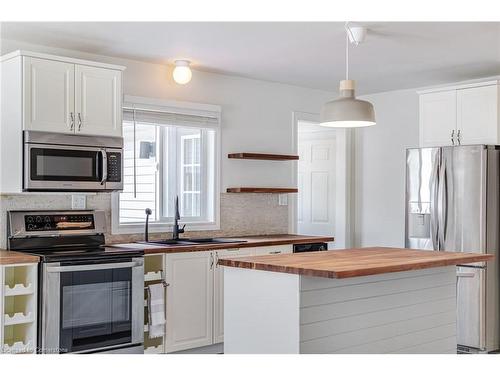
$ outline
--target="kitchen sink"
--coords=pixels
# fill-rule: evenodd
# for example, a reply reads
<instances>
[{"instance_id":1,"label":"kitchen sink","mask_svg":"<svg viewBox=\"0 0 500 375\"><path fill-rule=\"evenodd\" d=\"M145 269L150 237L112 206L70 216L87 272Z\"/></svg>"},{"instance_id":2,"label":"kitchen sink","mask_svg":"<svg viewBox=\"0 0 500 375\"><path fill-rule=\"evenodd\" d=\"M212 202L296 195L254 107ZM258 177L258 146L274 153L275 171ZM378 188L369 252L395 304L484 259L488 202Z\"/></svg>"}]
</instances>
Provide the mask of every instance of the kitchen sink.
<instances>
[{"instance_id":1,"label":"kitchen sink","mask_svg":"<svg viewBox=\"0 0 500 375\"><path fill-rule=\"evenodd\" d=\"M143 241L139 241L138 243L145 244L159 245L170 246L184 246L206 244L213 244L236 243L241 243L248 242L245 240L236 239L228 238L199 238L195 239L183 239L175 240L171 239L165 240L152 240L147 242Z\"/></svg>"}]
</instances>

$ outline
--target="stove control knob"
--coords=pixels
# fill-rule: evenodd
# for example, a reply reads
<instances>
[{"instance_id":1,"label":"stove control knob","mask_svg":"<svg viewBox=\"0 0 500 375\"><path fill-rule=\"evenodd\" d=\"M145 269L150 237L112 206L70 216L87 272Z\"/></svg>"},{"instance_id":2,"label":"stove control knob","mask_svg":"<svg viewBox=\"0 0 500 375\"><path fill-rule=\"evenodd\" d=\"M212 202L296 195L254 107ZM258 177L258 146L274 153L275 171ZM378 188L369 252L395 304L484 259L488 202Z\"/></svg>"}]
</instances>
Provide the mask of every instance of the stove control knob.
<instances>
[{"instance_id":1,"label":"stove control knob","mask_svg":"<svg viewBox=\"0 0 500 375\"><path fill-rule=\"evenodd\" d=\"M50 217L49 216L45 216L44 221L47 223L51 222L50 221Z\"/></svg>"},{"instance_id":2,"label":"stove control knob","mask_svg":"<svg viewBox=\"0 0 500 375\"><path fill-rule=\"evenodd\" d=\"M29 229L27 230L34 230L35 229L35 225L31 224L28 224L27 228Z\"/></svg>"},{"instance_id":3,"label":"stove control knob","mask_svg":"<svg viewBox=\"0 0 500 375\"><path fill-rule=\"evenodd\" d=\"M34 220L33 216L28 216L27 218L27 222L30 223L32 223Z\"/></svg>"},{"instance_id":4,"label":"stove control knob","mask_svg":"<svg viewBox=\"0 0 500 375\"><path fill-rule=\"evenodd\" d=\"M40 216L36 216L36 222L39 222L37 223L42 222L42 217Z\"/></svg>"},{"instance_id":5,"label":"stove control knob","mask_svg":"<svg viewBox=\"0 0 500 375\"><path fill-rule=\"evenodd\" d=\"M50 224L48 223L46 224L45 225L45 229L49 230L52 229Z\"/></svg>"}]
</instances>

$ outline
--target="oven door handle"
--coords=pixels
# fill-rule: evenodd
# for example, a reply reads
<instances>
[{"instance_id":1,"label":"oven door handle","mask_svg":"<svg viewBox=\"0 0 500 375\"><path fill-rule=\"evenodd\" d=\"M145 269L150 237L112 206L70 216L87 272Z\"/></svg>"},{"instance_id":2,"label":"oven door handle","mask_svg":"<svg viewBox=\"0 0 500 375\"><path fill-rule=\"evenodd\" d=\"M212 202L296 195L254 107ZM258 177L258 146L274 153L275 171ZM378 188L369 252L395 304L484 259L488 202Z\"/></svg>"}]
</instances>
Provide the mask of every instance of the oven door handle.
<instances>
[{"instance_id":1,"label":"oven door handle","mask_svg":"<svg viewBox=\"0 0 500 375\"><path fill-rule=\"evenodd\" d=\"M72 266L47 266L46 271L56 273L66 272L85 271L102 270L106 269L129 268L139 267L144 266L142 262L131 261L133 262L110 263L102 264L76 265Z\"/></svg>"}]
</instances>

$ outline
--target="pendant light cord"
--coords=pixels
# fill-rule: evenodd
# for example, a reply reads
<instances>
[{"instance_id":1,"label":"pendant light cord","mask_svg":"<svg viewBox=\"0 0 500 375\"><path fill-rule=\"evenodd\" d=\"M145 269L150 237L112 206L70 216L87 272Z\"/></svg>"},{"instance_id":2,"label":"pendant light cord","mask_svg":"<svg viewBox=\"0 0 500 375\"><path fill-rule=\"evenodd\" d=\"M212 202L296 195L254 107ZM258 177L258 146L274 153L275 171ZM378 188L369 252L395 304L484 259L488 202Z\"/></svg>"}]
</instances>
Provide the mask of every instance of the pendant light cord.
<instances>
[{"instance_id":1,"label":"pendant light cord","mask_svg":"<svg viewBox=\"0 0 500 375\"><path fill-rule=\"evenodd\" d=\"M349 37L347 33L346 34L346 65L345 70L346 68L346 72L345 76L347 81L349 78ZM348 27L346 22L346 28Z\"/></svg>"}]
</instances>

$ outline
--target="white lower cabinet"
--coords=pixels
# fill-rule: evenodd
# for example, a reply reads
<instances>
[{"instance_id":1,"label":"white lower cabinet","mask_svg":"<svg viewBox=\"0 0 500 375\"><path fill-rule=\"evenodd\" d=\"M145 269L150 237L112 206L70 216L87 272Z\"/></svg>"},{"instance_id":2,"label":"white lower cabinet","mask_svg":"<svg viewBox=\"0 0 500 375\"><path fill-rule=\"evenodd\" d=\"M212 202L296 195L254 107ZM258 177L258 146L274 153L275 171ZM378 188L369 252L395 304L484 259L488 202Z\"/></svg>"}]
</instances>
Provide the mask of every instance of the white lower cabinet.
<instances>
[{"instance_id":1,"label":"white lower cabinet","mask_svg":"<svg viewBox=\"0 0 500 375\"><path fill-rule=\"evenodd\" d=\"M250 256L255 255L253 248L242 249L218 250L215 256L216 258L214 274L214 344L224 342L224 272L224 267L216 264L219 259Z\"/></svg>"},{"instance_id":2,"label":"white lower cabinet","mask_svg":"<svg viewBox=\"0 0 500 375\"><path fill-rule=\"evenodd\" d=\"M214 253L207 251L165 254L165 279L168 284L166 299L166 337L165 349L167 353L213 344L213 281Z\"/></svg>"}]
</instances>

